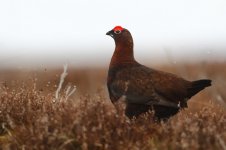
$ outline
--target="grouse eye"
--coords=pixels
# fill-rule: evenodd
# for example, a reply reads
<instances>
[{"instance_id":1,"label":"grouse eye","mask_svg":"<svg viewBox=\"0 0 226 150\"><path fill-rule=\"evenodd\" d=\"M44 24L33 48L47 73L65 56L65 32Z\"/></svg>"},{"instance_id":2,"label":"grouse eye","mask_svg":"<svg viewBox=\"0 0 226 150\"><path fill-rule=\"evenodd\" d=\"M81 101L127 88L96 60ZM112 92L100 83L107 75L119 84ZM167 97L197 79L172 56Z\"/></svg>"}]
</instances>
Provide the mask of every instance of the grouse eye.
<instances>
[{"instance_id":1,"label":"grouse eye","mask_svg":"<svg viewBox=\"0 0 226 150\"><path fill-rule=\"evenodd\" d=\"M114 33L116 34L120 34L121 32L121 30L115 30Z\"/></svg>"}]
</instances>

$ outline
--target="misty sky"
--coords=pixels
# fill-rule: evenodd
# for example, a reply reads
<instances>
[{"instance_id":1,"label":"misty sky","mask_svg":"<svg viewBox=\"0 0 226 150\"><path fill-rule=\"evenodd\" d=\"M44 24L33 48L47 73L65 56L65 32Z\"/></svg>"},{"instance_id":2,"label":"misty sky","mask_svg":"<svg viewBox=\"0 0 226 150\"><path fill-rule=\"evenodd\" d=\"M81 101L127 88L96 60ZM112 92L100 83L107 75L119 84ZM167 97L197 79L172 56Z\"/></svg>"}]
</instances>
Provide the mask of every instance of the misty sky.
<instances>
[{"instance_id":1,"label":"misty sky","mask_svg":"<svg viewBox=\"0 0 226 150\"><path fill-rule=\"evenodd\" d=\"M200 58L201 55L204 61L213 60L219 57L219 60L226 58L226 0L160 0L156 1L152 0L126 0L122 1L118 0L111 1L101 0L11 0L1 0L0 5L0 66L11 65L25 65L35 63L41 66L50 63L54 64L57 60L59 64L68 63L77 66L97 63L107 67L114 49L114 40L104 34L116 25L120 25L130 30L134 38L136 58L140 61L160 62L169 61L177 62L186 58L190 60Z\"/></svg>"}]
</instances>

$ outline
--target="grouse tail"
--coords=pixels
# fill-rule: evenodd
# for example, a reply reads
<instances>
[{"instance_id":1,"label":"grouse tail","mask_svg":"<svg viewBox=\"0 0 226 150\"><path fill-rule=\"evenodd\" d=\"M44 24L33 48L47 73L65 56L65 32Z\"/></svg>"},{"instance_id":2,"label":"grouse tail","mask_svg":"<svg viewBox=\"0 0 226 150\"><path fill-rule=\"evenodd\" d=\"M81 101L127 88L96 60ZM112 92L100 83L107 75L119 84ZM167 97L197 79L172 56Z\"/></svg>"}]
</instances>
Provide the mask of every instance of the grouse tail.
<instances>
[{"instance_id":1,"label":"grouse tail","mask_svg":"<svg viewBox=\"0 0 226 150\"><path fill-rule=\"evenodd\" d=\"M191 85L188 89L188 97L190 98L196 94L200 91L204 89L206 87L211 86L211 83L212 81L208 79L201 79L203 80L199 80L191 82Z\"/></svg>"}]
</instances>

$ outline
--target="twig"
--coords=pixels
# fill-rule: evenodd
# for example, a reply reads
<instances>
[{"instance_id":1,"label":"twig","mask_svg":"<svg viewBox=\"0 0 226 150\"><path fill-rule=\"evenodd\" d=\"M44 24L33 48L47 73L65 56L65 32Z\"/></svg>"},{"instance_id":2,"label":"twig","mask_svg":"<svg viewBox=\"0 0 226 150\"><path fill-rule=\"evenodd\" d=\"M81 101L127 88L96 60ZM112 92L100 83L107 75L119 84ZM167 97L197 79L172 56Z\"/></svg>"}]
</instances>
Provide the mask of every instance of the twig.
<instances>
[{"instance_id":1,"label":"twig","mask_svg":"<svg viewBox=\"0 0 226 150\"><path fill-rule=\"evenodd\" d=\"M68 64L64 65L64 70L62 74L61 75L60 81L57 89L55 95L55 100L59 100L59 93L62 87L62 85L66 76L68 75L67 71L68 65L66 65Z\"/></svg>"},{"instance_id":2,"label":"twig","mask_svg":"<svg viewBox=\"0 0 226 150\"><path fill-rule=\"evenodd\" d=\"M218 138L219 143L223 149L224 150L226 150L226 145L224 141L218 133L216 136L217 140Z\"/></svg>"},{"instance_id":3,"label":"twig","mask_svg":"<svg viewBox=\"0 0 226 150\"><path fill-rule=\"evenodd\" d=\"M76 90L76 86L73 87L69 86L66 91L66 96L65 100L67 100Z\"/></svg>"}]
</instances>

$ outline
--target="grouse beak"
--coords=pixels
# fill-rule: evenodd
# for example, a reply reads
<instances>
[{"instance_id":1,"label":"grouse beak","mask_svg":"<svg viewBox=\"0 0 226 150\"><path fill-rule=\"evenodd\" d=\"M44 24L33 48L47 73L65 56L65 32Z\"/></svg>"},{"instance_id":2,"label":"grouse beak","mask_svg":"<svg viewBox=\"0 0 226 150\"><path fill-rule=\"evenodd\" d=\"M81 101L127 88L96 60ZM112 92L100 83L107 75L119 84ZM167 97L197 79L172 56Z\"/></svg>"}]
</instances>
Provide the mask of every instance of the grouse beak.
<instances>
[{"instance_id":1,"label":"grouse beak","mask_svg":"<svg viewBox=\"0 0 226 150\"><path fill-rule=\"evenodd\" d=\"M113 30L111 30L107 32L106 35L108 35L112 37L113 37Z\"/></svg>"}]
</instances>

